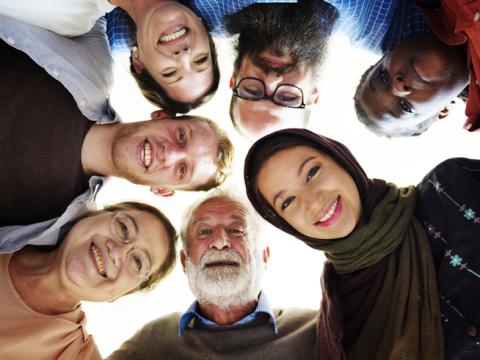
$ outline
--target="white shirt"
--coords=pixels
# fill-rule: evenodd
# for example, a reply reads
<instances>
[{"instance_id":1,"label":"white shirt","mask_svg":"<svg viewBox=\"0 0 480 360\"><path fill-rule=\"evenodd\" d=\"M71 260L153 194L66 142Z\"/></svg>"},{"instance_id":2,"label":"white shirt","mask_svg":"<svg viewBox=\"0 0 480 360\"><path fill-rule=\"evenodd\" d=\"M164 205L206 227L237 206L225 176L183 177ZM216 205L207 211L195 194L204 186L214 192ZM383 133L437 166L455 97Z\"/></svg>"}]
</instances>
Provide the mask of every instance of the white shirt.
<instances>
[{"instance_id":1,"label":"white shirt","mask_svg":"<svg viewBox=\"0 0 480 360\"><path fill-rule=\"evenodd\" d=\"M49 30L62 35L71 36L81 35L90 31L99 17L116 8L106 0L0 0L0 14L18 20Z\"/></svg>"}]
</instances>

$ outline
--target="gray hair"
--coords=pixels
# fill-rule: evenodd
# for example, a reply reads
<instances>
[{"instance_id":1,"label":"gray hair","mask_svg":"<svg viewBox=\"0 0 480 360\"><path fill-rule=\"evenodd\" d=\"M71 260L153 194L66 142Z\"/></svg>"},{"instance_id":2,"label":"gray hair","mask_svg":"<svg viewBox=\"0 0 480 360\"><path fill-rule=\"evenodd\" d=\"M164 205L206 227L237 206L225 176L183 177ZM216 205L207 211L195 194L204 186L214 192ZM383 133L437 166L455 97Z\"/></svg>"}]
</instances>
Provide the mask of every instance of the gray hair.
<instances>
[{"instance_id":1,"label":"gray hair","mask_svg":"<svg viewBox=\"0 0 480 360\"><path fill-rule=\"evenodd\" d=\"M203 197L191 204L184 212L181 220L180 235L182 242L182 246L185 253L188 254L188 247L187 245L190 233L192 215L197 208L207 201L214 199L226 199L240 204L246 210L248 215L247 217L248 239L252 241L260 242L260 239L255 239L260 225L260 219L251 205L246 199L246 196L239 196L238 193L241 192L237 189L229 188L222 189L216 188L211 190Z\"/></svg>"}]
</instances>

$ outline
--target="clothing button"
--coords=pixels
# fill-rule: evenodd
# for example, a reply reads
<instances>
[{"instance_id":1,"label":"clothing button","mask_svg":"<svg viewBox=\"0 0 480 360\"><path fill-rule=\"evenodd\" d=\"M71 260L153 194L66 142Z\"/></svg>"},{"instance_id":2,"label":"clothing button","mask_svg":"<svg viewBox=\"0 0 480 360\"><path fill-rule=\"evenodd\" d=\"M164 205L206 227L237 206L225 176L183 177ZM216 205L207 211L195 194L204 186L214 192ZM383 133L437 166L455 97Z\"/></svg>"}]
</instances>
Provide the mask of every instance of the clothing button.
<instances>
[{"instance_id":1,"label":"clothing button","mask_svg":"<svg viewBox=\"0 0 480 360\"><path fill-rule=\"evenodd\" d=\"M52 72L53 76L58 77L59 75L59 74L58 70L54 69Z\"/></svg>"},{"instance_id":2,"label":"clothing button","mask_svg":"<svg viewBox=\"0 0 480 360\"><path fill-rule=\"evenodd\" d=\"M480 18L480 10L478 13L477 11L474 15L474 21L478 21Z\"/></svg>"},{"instance_id":3,"label":"clothing button","mask_svg":"<svg viewBox=\"0 0 480 360\"><path fill-rule=\"evenodd\" d=\"M467 328L466 331L469 336L473 337L477 335L477 329L475 327L471 326Z\"/></svg>"},{"instance_id":4,"label":"clothing button","mask_svg":"<svg viewBox=\"0 0 480 360\"><path fill-rule=\"evenodd\" d=\"M15 44L15 40L11 37L9 37L11 36L7 37L7 42L12 45Z\"/></svg>"}]
</instances>

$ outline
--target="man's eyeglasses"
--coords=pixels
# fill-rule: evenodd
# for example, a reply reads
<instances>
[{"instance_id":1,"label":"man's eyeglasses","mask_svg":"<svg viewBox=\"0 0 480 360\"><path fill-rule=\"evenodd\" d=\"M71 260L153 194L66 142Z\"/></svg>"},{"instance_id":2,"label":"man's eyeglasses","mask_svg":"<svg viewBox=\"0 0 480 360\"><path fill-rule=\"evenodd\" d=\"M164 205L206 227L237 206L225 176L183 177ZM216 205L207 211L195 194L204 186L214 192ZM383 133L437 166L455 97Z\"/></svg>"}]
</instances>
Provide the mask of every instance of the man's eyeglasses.
<instances>
[{"instance_id":1,"label":"man's eyeglasses","mask_svg":"<svg viewBox=\"0 0 480 360\"><path fill-rule=\"evenodd\" d=\"M132 217L126 214L116 211L115 210L111 223L111 232L114 239L122 243L127 244L135 242L136 238L135 237L138 231L136 223ZM130 273L136 277L140 278L142 280L146 280L151 273L151 265L149 256L145 251L132 246L127 254L125 266Z\"/></svg>"},{"instance_id":2,"label":"man's eyeglasses","mask_svg":"<svg viewBox=\"0 0 480 360\"><path fill-rule=\"evenodd\" d=\"M289 84L281 84L277 86L272 95L267 95L266 92L265 84L261 79L252 77L246 77L241 79L232 91L234 96L250 101L258 101L266 99L269 100L278 105L290 108L296 108L303 109L307 106L305 104L302 90L296 86Z\"/></svg>"}]
</instances>

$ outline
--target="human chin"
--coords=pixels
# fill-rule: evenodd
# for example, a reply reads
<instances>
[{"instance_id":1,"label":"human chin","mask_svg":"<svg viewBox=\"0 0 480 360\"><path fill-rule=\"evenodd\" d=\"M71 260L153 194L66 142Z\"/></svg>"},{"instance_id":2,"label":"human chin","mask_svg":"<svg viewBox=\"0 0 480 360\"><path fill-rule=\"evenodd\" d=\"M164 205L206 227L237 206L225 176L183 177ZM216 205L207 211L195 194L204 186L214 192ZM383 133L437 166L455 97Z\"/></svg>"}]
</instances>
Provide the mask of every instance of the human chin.
<instances>
[{"instance_id":1,"label":"human chin","mask_svg":"<svg viewBox=\"0 0 480 360\"><path fill-rule=\"evenodd\" d=\"M193 264L189 257L186 258L186 272L191 290L199 302L205 304L212 304L218 307L227 308L242 305L252 300L249 290L252 278L250 273L245 268L245 264L238 268L226 268L214 269L202 268L202 266Z\"/></svg>"}]
</instances>

